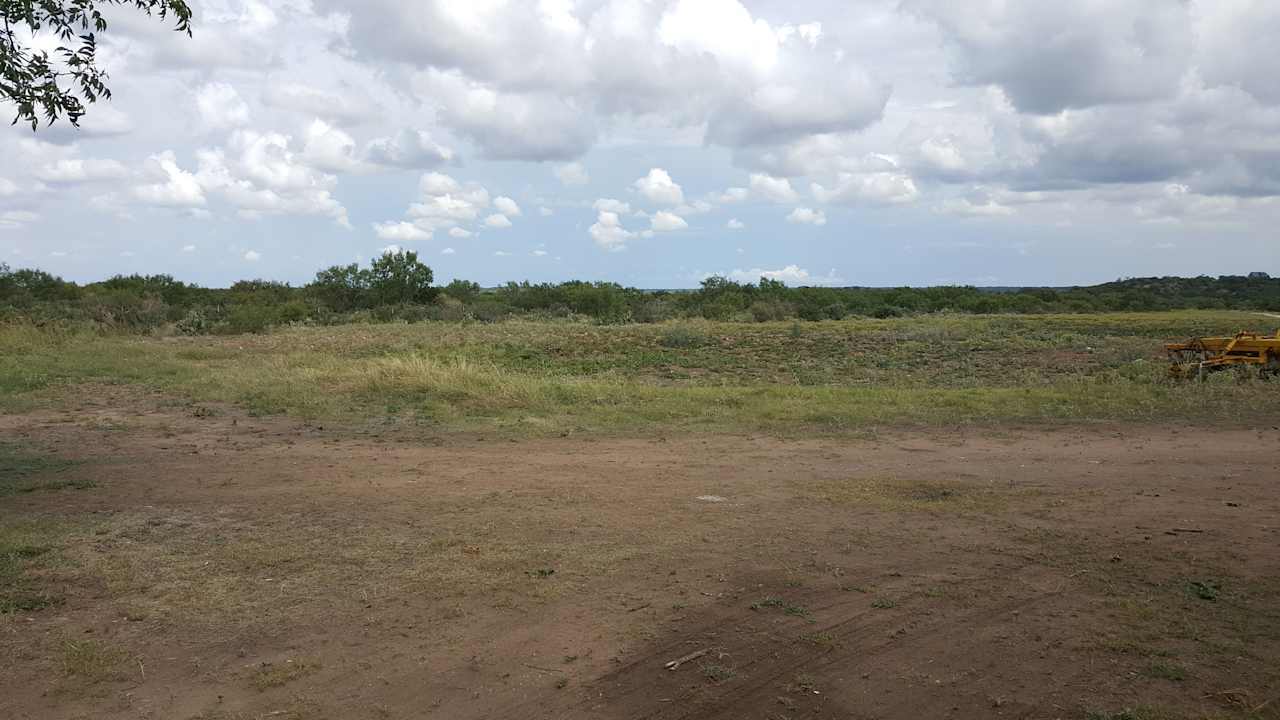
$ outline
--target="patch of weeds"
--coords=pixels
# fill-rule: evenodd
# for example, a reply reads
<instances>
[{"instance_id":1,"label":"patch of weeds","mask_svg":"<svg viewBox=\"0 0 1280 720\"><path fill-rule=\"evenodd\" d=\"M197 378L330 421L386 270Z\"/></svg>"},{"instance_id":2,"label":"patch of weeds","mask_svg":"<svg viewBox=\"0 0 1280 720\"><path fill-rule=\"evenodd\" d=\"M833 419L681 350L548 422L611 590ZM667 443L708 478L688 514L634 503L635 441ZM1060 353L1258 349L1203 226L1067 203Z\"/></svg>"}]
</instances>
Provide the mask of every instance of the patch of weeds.
<instances>
[{"instance_id":1,"label":"patch of weeds","mask_svg":"<svg viewBox=\"0 0 1280 720\"><path fill-rule=\"evenodd\" d=\"M750 609L757 611L770 608L783 607L786 605L785 601L780 598L769 596L757 601L750 606Z\"/></svg>"},{"instance_id":2,"label":"patch of weeds","mask_svg":"<svg viewBox=\"0 0 1280 720\"><path fill-rule=\"evenodd\" d=\"M863 594L868 594L872 592L871 588L864 586L844 585L840 589L845 592L855 592Z\"/></svg>"},{"instance_id":3,"label":"patch of weeds","mask_svg":"<svg viewBox=\"0 0 1280 720\"><path fill-rule=\"evenodd\" d=\"M312 673L320 669L320 665L316 663L296 660L289 660L280 664L265 663L257 669L251 680L253 687L261 692L273 688L279 687Z\"/></svg>"},{"instance_id":4,"label":"patch of weeds","mask_svg":"<svg viewBox=\"0 0 1280 720\"><path fill-rule=\"evenodd\" d=\"M784 614L791 616L802 617L807 617L811 614L808 609L801 606L788 604L784 608Z\"/></svg>"},{"instance_id":5,"label":"patch of weeds","mask_svg":"<svg viewBox=\"0 0 1280 720\"><path fill-rule=\"evenodd\" d=\"M25 531L18 527L11 527L0 531L0 614L9 614L21 612L35 612L61 603L63 598L43 591L29 574L29 570L39 563L52 549L49 545L35 543L40 539L39 526L33 526Z\"/></svg>"},{"instance_id":6,"label":"patch of weeds","mask_svg":"<svg viewBox=\"0 0 1280 720\"><path fill-rule=\"evenodd\" d=\"M526 574L535 578L548 578L555 574L556 570L549 568L539 568L525 572Z\"/></svg>"},{"instance_id":7,"label":"patch of weeds","mask_svg":"<svg viewBox=\"0 0 1280 720\"><path fill-rule=\"evenodd\" d=\"M750 609L757 611L773 608L781 608L786 615L801 617L807 617L811 614L807 609L802 606L792 604L778 597L768 596L750 605Z\"/></svg>"},{"instance_id":8,"label":"patch of weeds","mask_svg":"<svg viewBox=\"0 0 1280 720\"><path fill-rule=\"evenodd\" d=\"M1142 674L1153 679L1159 679L1180 682L1186 679L1186 671L1181 667L1172 664L1156 662L1149 665L1143 669Z\"/></svg>"},{"instance_id":9,"label":"patch of weeds","mask_svg":"<svg viewBox=\"0 0 1280 720\"><path fill-rule=\"evenodd\" d=\"M1220 582L1209 580L1211 581L1188 581L1187 586L1187 590L1194 596L1200 599L1208 601L1216 601L1222 592L1222 587Z\"/></svg>"},{"instance_id":10,"label":"patch of weeds","mask_svg":"<svg viewBox=\"0 0 1280 720\"><path fill-rule=\"evenodd\" d=\"M668 348L678 349L695 348L706 344L707 340L706 336L690 327L677 325L666 329L659 338L659 344Z\"/></svg>"},{"instance_id":11,"label":"patch of weeds","mask_svg":"<svg viewBox=\"0 0 1280 720\"><path fill-rule=\"evenodd\" d=\"M730 667L718 664L710 663L701 666L702 674L708 679L714 682L719 683L725 682L736 676L736 671Z\"/></svg>"},{"instance_id":12,"label":"patch of weeds","mask_svg":"<svg viewBox=\"0 0 1280 720\"><path fill-rule=\"evenodd\" d=\"M836 641L833 635L828 632L817 632L806 634L801 636L801 640L812 644L822 648L831 648L836 645Z\"/></svg>"},{"instance_id":13,"label":"patch of weeds","mask_svg":"<svg viewBox=\"0 0 1280 720\"><path fill-rule=\"evenodd\" d=\"M32 452L28 449L7 443L0 443L0 497L40 491L49 491L63 489L87 489L96 486L91 480L63 476L67 471L76 466L77 462Z\"/></svg>"},{"instance_id":14,"label":"patch of weeds","mask_svg":"<svg viewBox=\"0 0 1280 720\"><path fill-rule=\"evenodd\" d=\"M62 670L65 676L82 680L92 683L124 679L126 675L126 662L128 658L126 653L96 640L67 640L62 644L61 653Z\"/></svg>"},{"instance_id":15,"label":"patch of weeds","mask_svg":"<svg viewBox=\"0 0 1280 720\"><path fill-rule=\"evenodd\" d=\"M890 609L896 607L897 604L895 600L888 598L878 598L872 601L871 606L877 609Z\"/></svg>"}]
</instances>

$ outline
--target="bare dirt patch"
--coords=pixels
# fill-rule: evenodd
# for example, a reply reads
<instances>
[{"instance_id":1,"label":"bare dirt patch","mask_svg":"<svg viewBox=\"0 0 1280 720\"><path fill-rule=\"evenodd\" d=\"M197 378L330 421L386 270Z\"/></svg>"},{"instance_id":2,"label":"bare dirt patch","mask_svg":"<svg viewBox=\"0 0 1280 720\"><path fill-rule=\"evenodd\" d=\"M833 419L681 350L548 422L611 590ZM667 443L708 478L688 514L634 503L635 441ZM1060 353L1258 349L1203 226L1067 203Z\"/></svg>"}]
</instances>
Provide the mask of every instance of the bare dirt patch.
<instances>
[{"instance_id":1,"label":"bare dirt patch","mask_svg":"<svg viewBox=\"0 0 1280 720\"><path fill-rule=\"evenodd\" d=\"M123 388L88 388L76 408L0 417L0 434L29 490L0 497L0 572L32 602L0 612L0 718L562 718L1275 717L1280 698L1280 430L1273 428L1106 427L885 433L858 440L785 441L753 436L523 440L327 427L246 415L229 407L189 405ZM672 671L666 663L701 652Z\"/></svg>"}]
</instances>

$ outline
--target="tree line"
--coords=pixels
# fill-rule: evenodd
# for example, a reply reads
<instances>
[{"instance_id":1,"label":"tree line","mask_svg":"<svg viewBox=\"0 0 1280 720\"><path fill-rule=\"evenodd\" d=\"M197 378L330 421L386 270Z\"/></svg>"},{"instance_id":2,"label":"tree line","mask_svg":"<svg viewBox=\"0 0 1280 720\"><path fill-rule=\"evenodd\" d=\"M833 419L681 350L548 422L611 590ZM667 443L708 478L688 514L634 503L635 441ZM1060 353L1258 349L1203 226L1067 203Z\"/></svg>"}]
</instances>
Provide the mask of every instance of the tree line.
<instances>
[{"instance_id":1,"label":"tree line","mask_svg":"<svg viewBox=\"0 0 1280 720\"><path fill-rule=\"evenodd\" d=\"M705 279L697 290L643 290L605 282L515 283L487 289L465 279L435 286L433 271L411 251L382 255L365 268L355 264L326 267L304 286L260 279L239 281L227 288L205 288L164 275L121 275L82 286L37 269L13 269L0 263L0 320L34 322L84 321L106 328L147 331L168 326L187 334L261 332L273 326L293 323L334 324L354 322L497 321L507 318L583 318L602 323L649 323L690 316L726 321L758 322L797 319L815 321L855 316L881 318L940 312L988 314L1080 313L1190 309L1280 310L1280 280L1259 272L1244 276L1134 278L1089 287L992 289L964 286L877 288L792 287L764 277L757 283L743 283L717 276Z\"/></svg>"}]
</instances>

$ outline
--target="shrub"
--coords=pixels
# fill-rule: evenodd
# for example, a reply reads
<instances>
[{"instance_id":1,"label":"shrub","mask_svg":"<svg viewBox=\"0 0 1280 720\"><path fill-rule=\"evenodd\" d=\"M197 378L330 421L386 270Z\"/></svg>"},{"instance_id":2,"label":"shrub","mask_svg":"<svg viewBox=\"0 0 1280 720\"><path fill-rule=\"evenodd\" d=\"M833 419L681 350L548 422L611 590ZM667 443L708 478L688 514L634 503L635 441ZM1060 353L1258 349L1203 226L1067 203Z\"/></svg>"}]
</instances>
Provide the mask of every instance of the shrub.
<instances>
[{"instance_id":1,"label":"shrub","mask_svg":"<svg viewBox=\"0 0 1280 720\"><path fill-rule=\"evenodd\" d=\"M781 321L794 316L795 308L789 303L781 300L771 299L756 300L749 308L751 315L755 322Z\"/></svg>"},{"instance_id":2,"label":"shrub","mask_svg":"<svg viewBox=\"0 0 1280 720\"><path fill-rule=\"evenodd\" d=\"M226 329L233 334L250 333L262 333L278 322L279 318L273 306L260 304L242 304L234 307L229 314Z\"/></svg>"},{"instance_id":3,"label":"shrub","mask_svg":"<svg viewBox=\"0 0 1280 720\"><path fill-rule=\"evenodd\" d=\"M707 337L700 332L690 327L682 325L675 325L664 330L659 339L660 345L670 348L690 348L699 347L707 343Z\"/></svg>"},{"instance_id":4,"label":"shrub","mask_svg":"<svg viewBox=\"0 0 1280 720\"><path fill-rule=\"evenodd\" d=\"M180 334L193 336L209 334L213 332L217 324L211 316L210 312L204 308L193 308L188 310L186 315L175 324L175 331Z\"/></svg>"}]
</instances>

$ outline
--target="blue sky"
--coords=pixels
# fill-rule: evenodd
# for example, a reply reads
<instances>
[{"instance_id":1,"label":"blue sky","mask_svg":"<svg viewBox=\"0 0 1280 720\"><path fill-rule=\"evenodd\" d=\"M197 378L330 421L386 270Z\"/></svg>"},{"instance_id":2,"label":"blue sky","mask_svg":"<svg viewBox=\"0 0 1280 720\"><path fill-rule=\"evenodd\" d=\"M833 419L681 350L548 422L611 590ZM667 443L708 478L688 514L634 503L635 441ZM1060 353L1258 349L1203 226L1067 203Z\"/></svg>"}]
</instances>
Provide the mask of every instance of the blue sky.
<instances>
[{"instance_id":1,"label":"blue sky","mask_svg":"<svg viewBox=\"0 0 1280 720\"><path fill-rule=\"evenodd\" d=\"M608 280L645 287L686 287L715 272L750 281L763 273L792 284L1082 285L1135 275L1280 272L1280 83L1272 70L1280 60L1280 6L1258 1L949 2L741 2L734 0L486 0L415 2L404 0L211 0L198 5L194 39L187 40L154 21L117 8L101 44L116 99L93 107L82 128L0 129L0 261L87 281L116 273L166 273L212 286L251 276L306 282L320 266L367 260L391 245L417 250L443 280Z\"/></svg>"}]
</instances>

